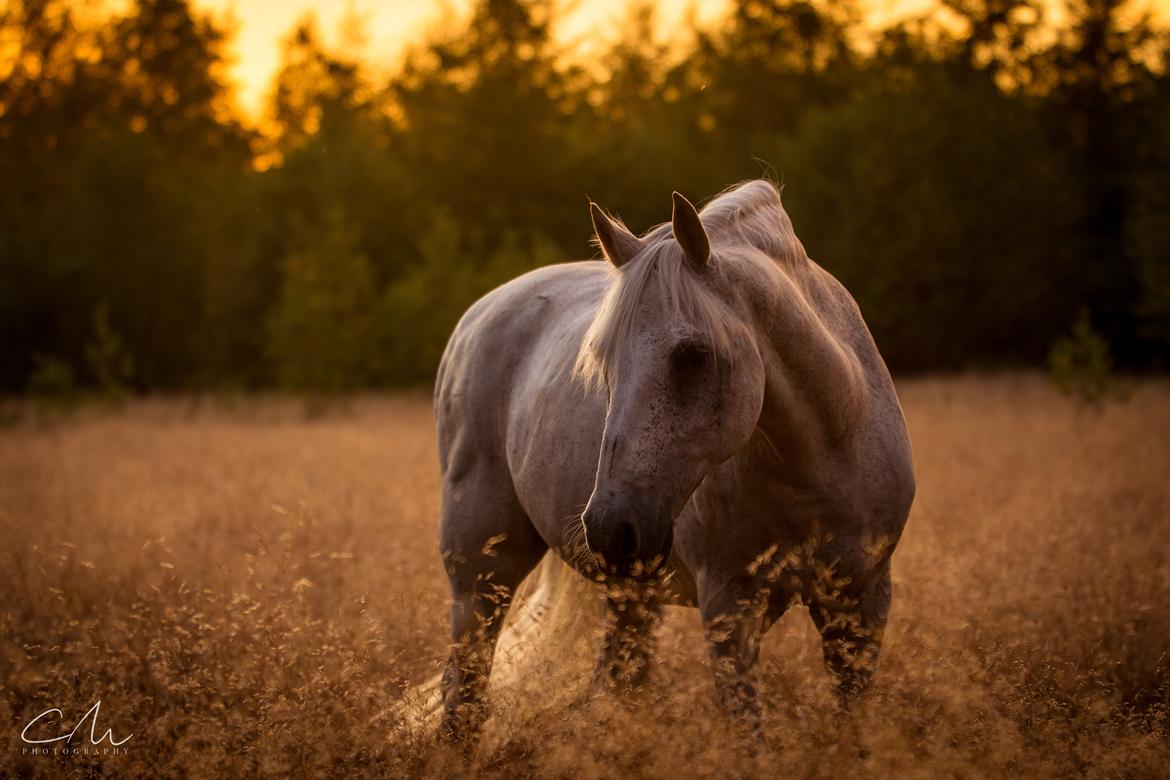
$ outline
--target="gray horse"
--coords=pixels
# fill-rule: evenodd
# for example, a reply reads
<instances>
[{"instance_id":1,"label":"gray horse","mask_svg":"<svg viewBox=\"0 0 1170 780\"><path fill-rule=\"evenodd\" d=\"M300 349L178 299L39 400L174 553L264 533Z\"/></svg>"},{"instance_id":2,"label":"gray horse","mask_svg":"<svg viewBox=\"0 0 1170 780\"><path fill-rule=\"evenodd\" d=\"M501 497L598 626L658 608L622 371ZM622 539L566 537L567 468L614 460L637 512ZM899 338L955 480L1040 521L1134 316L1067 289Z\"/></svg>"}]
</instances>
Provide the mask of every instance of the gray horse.
<instances>
[{"instance_id":1,"label":"gray horse","mask_svg":"<svg viewBox=\"0 0 1170 780\"><path fill-rule=\"evenodd\" d=\"M591 204L595 235L606 259L544 267L503 285L474 304L455 328L439 368L435 397L442 478L440 544L452 592L452 647L443 677L443 735L471 738L482 720L482 699L500 627L515 589L550 549L605 589L610 612L597 680L606 685L633 685L645 675L650 635L663 603L698 606L708 638L723 705L759 730L755 669L761 636L794 603L806 604L823 640L824 659L844 703L869 685L891 599L890 560L915 493L910 444L891 378L854 301L838 281L808 258L770 181L750 181L720 195L699 212L675 192L672 221L638 237Z\"/></svg>"}]
</instances>

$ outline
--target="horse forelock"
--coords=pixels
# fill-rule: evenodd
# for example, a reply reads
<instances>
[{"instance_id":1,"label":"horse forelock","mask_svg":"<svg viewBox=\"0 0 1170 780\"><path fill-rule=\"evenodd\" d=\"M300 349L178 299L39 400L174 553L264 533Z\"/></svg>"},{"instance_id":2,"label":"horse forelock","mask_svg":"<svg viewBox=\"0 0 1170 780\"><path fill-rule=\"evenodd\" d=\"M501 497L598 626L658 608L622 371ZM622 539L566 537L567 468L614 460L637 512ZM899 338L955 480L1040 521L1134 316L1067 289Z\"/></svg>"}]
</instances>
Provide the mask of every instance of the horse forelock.
<instances>
[{"instance_id":1,"label":"horse forelock","mask_svg":"<svg viewBox=\"0 0 1170 780\"><path fill-rule=\"evenodd\" d=\"M808 259L781 204L779 190L769 181L751 181L727 190L707 204L700 215L713 249L710 265L702 274L694 272L684 260L682 248L674 239L669 222L656 226L643 235L644 250L620 268L610 269L613 277L598 311L584 339L574 365L574 375L590 387L603 387L611 373L619 348L633 336L636 311L644 295L654 294L679 318L704 334L714 352L727 360L732 359L737 316L715 291L717 285L728 281L728 270L736 264L759 262L761 253L772 261L791 266Z\"/></svg>"}]
</instances>

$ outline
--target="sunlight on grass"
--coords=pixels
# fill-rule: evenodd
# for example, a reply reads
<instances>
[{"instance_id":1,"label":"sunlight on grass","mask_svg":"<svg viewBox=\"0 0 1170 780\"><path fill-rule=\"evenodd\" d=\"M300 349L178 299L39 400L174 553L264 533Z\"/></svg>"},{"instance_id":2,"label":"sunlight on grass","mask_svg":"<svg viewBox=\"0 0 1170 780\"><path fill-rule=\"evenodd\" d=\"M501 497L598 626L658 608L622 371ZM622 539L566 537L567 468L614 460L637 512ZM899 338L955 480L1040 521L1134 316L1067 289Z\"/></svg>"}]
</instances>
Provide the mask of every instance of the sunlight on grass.
<instances>
[{"instance_id":1,"label":"sunlight on grass","mask_svg":"<svg viewBox=\"0 0 1170 780\"><path fill-rule=\"evenodd\" d=\"M446 586L435 544L438 476L428 398L357 398L344 410L306 421L295 402L134 401L121 411L82 410L70 418L19 421L0 432L0 530L5 538L0 585L0 718L10 726L5 764L18 776L56 776L66 761L124 774L251 776L276 773L441 777L462 772L461 758L399 722L396 706L408 686L434 675L446 651ZM485 776L674 777L738 772L827 777L850 771L881 776L1160 776L1167 762L1170 553L1170 384L1138 384L1130 401L1090 411L1060 397L1038 376L913 380L900 386L915 446L920 492L894 563L894 606L875 686L859 705L859 741L870 753L865 762L841 747L816 633L803 609L793 609L767 637L760 670L768 739L758 759L734 745L719 714L695 611L668 610L649 687L627 704L584 694L593 659L578 652L523 688L501 690L473 769ZM50 706L76 717L101 698L103 726L134 733L128 755L99 759L20 756L19 725Z\"/></svg>"}]
</instances>

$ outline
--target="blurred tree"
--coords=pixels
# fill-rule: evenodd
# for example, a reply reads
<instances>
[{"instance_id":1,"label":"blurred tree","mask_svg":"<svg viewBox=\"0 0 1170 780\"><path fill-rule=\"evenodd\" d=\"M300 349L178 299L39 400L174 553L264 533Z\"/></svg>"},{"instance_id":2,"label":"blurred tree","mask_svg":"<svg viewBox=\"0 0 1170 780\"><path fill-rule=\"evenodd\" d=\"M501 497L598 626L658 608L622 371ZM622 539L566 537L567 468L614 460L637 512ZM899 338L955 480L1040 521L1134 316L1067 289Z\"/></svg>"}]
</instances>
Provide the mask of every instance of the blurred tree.
<instances>
[{"instance_id":1,"label":"blurred tree","mask_svg":"<svg viewBox=\"0 0 1170 780\"><path fill-rule=\"evenodd\" d=\"M1170 77L1163 71L1150 95L1130 114L1132 170L1128 185L1131 200L1124 227L1124 249L1132 256L1139 289L1134 307L1139 337L1148 349L1153 367L1163 370L1170 368Z\"/></svg>"},{"instance_id":2,"label":"blurred tree","mask_svg":"<svg viewBox=\"0 0 1170 780\"><path fill-rule=\"evenodd\" d=\"M380 381L391 384L410 384L431 382L450 333L466 309L495 286L538 266L564 260L560 250L538 235L521 236L510 232L477 263L470 260L482 251L482 239L465 232L444 212L438 212L422 240L419 260L409 273L386 289L377 309L375 324L374 353L379 364Z\"/></svg>"},{"instance_id":3,"label":"blurred tree","mask_svg":"<svg viewBox=\"0 0 1170 780\"><path fill-rule=\"evenodd\" d=\"M864 27L856 5L810 0L733 0L718 25L689 24L675 39L660 40L653 2L637 0L586 62L557 40L557 0L474 0L466 16L445 21L389 80L374 75L364 54L362 20L351 12L338 44L327 45L312 16L299 20L284 45L262 138L240 118L225 78L224 48L232 32L183 0L9 0L0 16L0 390L129 385L145 389L265 385L330 391L429 379L451 326L473 298L526 268L587 253L586 194L624 216L637 231L667 218L672 188L700 198L776 166L789 185L785 198L807 247L855 292L891 364L914 369L1041 361L1083 307L1120 367L1165 366L1170 340L1170 119L1166 31L1120 0L1069 0L1063 15L1041 0L951 0L879 33Z\"/></svg>"},{"instance_id":4,"label":"blurred tree","mask_svg":"<svg viewBox=\"0 0 1170 780\"><path fill-rule=\"evenodd\" d=\"M1036 0L942 0L942 5L962 22L962 32L945 33L951 40L944 44L957 50L956 57L972 68L990 72L1002 88L1009 89L1032 86L1035 82L1033 57L1041 44L1045 6Z\"/></svg>"},{"instance_id":5,"label":"blurred tree","mask_svg":"<svg viewBox=\"0 0 1170 780\"><path fill-rule=\"evenodd\" d=\"M1045 127L1028 102L1002 94L988 76L928 63L917 68L911 81L877 85L840 106L814 115L781 154L788 186L785 200L806 248L853 292L887 358L895 368L917 370L1042 359L1052 339L1065 330L1083 293L1077 261L1080 187L1060 151L1048 147Z\"/></svg>"},{"instance_id":6,"label":"blurred tree","mask_svg":"<svg viewBox=\"0 0 1170 780\"><path fill-rule=\"evenodd\" d=\"M272 119L276 126L276 140L279 151L284 153L302 146L320 130L325 113L330 110L365 114L366 120L377 121L370 90L359 62L349 56L343 57L328 51L322 41L315 15L309 14L301 19L283 44L281 64L276 76L272 104Z\"/></svg>"},{"instance_id":7,"label":"blurred tree","mask_svg":"<svg viewBox=\"0 0 1170 780\"><path fill-rule=\"evenodd\" d=\"M655 4L648 2L631 4L621 33L600 62L601 80L589 88L588 99L592 115L580 124L584 132L572 139L573 145L584 150L586 164L582 165L582 191L628 221L630 227L640 232L668 218L670 205L662 183L675 180L673 187L696 191L689 179L694 166L686 164L693 135L685 131L686 119L680 114L676 100L668 100L664 81L675 64L669 46L657 39Z\"/></svg>"},{"instance_id":8,"label":"blurred tree","mask_svg":"<svg viewBox=\"0 0 1170 780\"><path fill-rule=\"evenodd\" d=\"M226 78L223 48L228 35L208 17L194 13L188 0L134 0L131 9L110 27L103 43L102 67L108 80L120 87L111 95L110 116L121 119L136 133L148 132L173 155L195 154L201 159L226 155L241 165L250 161L250 137L235 117Z\"/></svg>"},{"instance_id":9,"label":"blurred tree","mask_svg":"<svg viewBox=\"0 0 1170 780\"><path fill-rule=\"evenodd\" d=\"M1134 112L1135 105L1150 99L1159 52L1165 50L1165 34L1157 32L1146 13L1127 20L1125 0L1069 0L1070 21L1057 43L1047 53L1051 92L1048 104L1060 142L1070 145L1079 168L1078 175L1085 182L1086 226L1082 271L1091 282L1084 303L1090 307L1095 322L1121 362L1133 365L1144 360L1137 336L1138 324L1134 304L1141 286L1135 257L1126 251L1124 226L1132 207L1132 188L1137 160L1132 156L1146 130L1140 126L1140 112Z\"/></svg>"},{"instance_id":10,"label":"blurred tree","mask_svg":"<svg viewBox=\"0 0 1170 780\"><path fill-rule=\"evenodd\" d=\"M683 68L697 104L695 119L703 130L715 135L731 146L729 162L748 172L743 156L770 149L775 137L793 132L807 111L839 101L851 88L858 58L848 40L859 19L854 2L825 3L807 0L734 0L727 20L715 32L700 31L695 54Z\"/></svg>"},{"instance_id":11,"label":"blurred tree","mask_svg":"<svg viewBox=\"0 0 1170 780\"><path fill-rule=\"evenodd\" d=\"M85 347L86 361L95 379L99 390L105 398L115 401L124 401L128 393L128 383L132 378L134 369L132 359L125 351L121 339L109 324L107 307L99 306L94 315L93 338Z\"/></svg>"},{"instance_id":12,"label":"blurred tree","mask_svg":"<svg viewBox=\"0 0 1170 780\"><path fill-rule=\"evenodd\" d=\"M79 272L78 263L53 251L54 220L62 213L56 195L68 180L68 172L57 162L74 151L80 130L105 100L103 86L94 72L91 54L99 49L97 35L79 28L70 4L61 0L23 0L5 4L0 11L0 277L0 342L5 352L0 362L0 385L9 389L21 387L35 367L35 355L57 355L53 360L68 367L80 364L80 341L69 338L62 308L75 310L78 296L68 280Z\"/></svg>"},{"instance_id":13,"label":"blurred tree","mask_svg":"<svg viewBox=\"0 0 1170 780\"><path fill-rule=\"evenodd\" d=\"M0 306L5 342L22 344L23 354L3 367L7 386L19 383L33 353L53 354L82 369L91 322L74 314L109 305L109 325L123 337L143 386L179 386L198 374L203 272L211 257L231 249L219 244L219 221L229 219L237 201L209 194L211 181L232 193L242 190L225 179L246 177L250 163L250 136L230 114L229 94L219 72L224 34L181 0L139 0L98 27L80 27L70 3L34 1L20 3L2 17L6 38L18 37L17 64L4 84L0 134L5 140L0 157L0 236L0 266L11 285Z\"/></svg>"},{"instance_id":14,"label":"blurred tree","mask_svg":"<svg viewBox=\"0 0 1170 780\"><path fill-rule=\"evenodd\" d=\"M1107 342L1094 330L1087 309L1083 308L1079 312L1071 333L1055 342L1048 356L1047 365L1050 379L1060 392L1086 405L1097 406L1111 396L1120 397L1124 396L1112 375L1112 363Z\"/></svg>"},{"instance_id":15,"label":"blurred tree","mask_svg":"<svg viewBox=\"0 0 1170 780\"><path fill-rule=\"evenodd\" d=\"M582 118L580 96L572 89L573 77L562 69L552 35L555 4L550 0L477 0L466 29L437 35L429 44L410 53L402 72L394 79L390 89L399 113L402 157L425 200L448 212L459 225L476 225L487 236L501 237L508 231L539 230L557 239L567 251L581 243L564 240L569 235L583 240L588 234L580 220L582 193L578 183L580 164L566 140L574 136L566 127Z\"/></svg>"},{"instance_id":16,"label":"blurred tree","mask_svg":"<svg viewBox=\"0 0 1170 780\"><path fill-rule=\"evenodd\" d=\"M268 319L269 347L281 386L291 390L333 393L358 388L370 380L370 319L376 294L369 260L357 249L356 235L339 209L328 213L325 229L316 235L315 244L286 259L280 293Z\"/></svg>"},{"instance_id":17,"label":"blurred tree","mask_svg":"<svg viewBox=\"0 0 1170 780\"><path fill-rule=\"evenodd\" d=\"M358 250L370 260L376 283L383 284L403 273L417 232L414 226L422 220L416 185L410 180L383 104L360 62L332 52L323 43L313 17L304 18L285 42L273 96L272 115L275 125L274 147L281 162L262 175L266 219L263 223L263 252L274 267L284 257L316 242L315 234L327 228L324 221L340 210L353 231Z\"/></svg>"}]
</instances>

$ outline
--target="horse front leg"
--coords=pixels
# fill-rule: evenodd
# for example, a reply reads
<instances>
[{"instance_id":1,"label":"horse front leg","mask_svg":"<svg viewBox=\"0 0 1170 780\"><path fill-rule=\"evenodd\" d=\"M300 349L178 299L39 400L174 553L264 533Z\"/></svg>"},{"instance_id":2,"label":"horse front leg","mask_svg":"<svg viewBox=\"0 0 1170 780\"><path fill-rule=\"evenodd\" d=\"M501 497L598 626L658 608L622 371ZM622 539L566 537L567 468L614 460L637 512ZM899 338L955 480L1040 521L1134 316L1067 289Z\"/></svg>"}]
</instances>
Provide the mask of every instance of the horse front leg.
<instances>
[{"instance_id":1,"label":"horse front leg","mask_svg":"<svg viewBox=\"0 0 1170 780\"><path fill-rule=\"evenodd\" d=\"M810 605L810 613L822 638L822 650L826 667L835 685L842 711L847 711L855 699L867 690L877 665L891 600L890 566L888 560L871 578L855 600L824 600Z\"/></svg>"},{"instance_id":2,"label":"horse front leg","mask_svg":"<svg viewBox=\"0 0 1170 780\"><path fill-rule=\"evenodd\" d=\"M440 545L451 589L451 647L442 678L443 710L440 738L471 745L485 718L484 694L491 671L496 642L516 589L548 549L501 480L467 478L460 486L445 485L440 523Z\"/></svg>"},{"instance_id":3,"label":"horse front leg","mask_svg":"<svg viewBox=\"0 0 1170 780\"><path fill-rule=\"evenodd\" d=\"M451 609L451 646L442 677L443 709L440 737L446 741L466 742L477 734L486 715L483 700L492 665L495 645L513 595L505 588L494 588L485 582L483 588L454 593Z\"/></svg>"},{"instance_id":4,"label":"horse front leg","mask_svg":"<svg viewBox=\"0 0 1170 780\"><path fill-rule=\"evenodd\" d=\"M597 666L595 683L598 688L614 690L627 690L639 687L648 676L653 648L654 631L661 620L661 600L651 586L610 586L606 596L606 628L602 654Z\"/></svg>"},{"instance_id":5,"label":"horse front leg","mask_svg":"<svg viewBox=\"0 0 1170 780\"><path fill-rule=\"evenodd\" d=\"M724 589L718 598L703 601L700 610L712 661L716 688L721 704L737 724L755 741L763 737L762 722L757 683L757 665L761 640L766 628L766 611L755 597L736 598L734 594L751 591Z\"/></svg>"}]
</instances>

